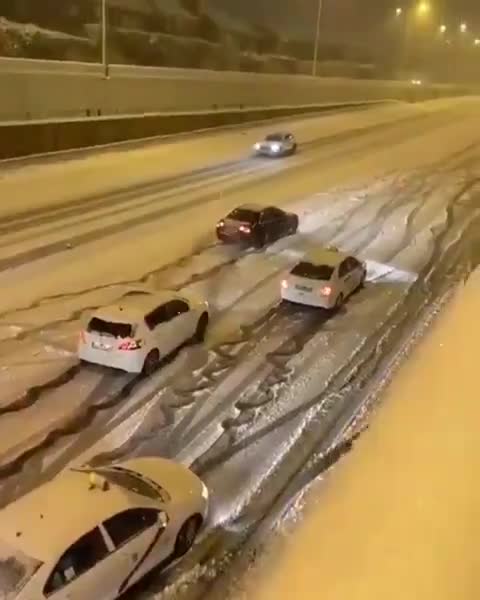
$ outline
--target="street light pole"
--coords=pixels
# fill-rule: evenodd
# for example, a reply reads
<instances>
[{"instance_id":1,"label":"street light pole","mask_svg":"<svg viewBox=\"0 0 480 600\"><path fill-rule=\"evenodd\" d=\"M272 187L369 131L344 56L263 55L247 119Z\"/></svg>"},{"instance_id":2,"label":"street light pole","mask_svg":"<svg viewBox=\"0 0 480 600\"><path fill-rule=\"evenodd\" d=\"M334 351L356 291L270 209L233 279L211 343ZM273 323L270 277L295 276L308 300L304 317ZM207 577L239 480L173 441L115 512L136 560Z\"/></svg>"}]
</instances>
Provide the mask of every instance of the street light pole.
<instances>
[{"instance_id":1,"label":"street light pole","mask_svg":"<svg viewBox=\"0 0 480 600\"><path fill-rule=\"evenodd\" d=\"M318 0L318 5L316 25L316 29L313 58L312 73L312 77L316 77L317 73L317 66L319 46L320 34L320 28L322 12L323 2L322 0Z\"/></svg>"},{"instance_id":2,"label":"street light pole","mask_svg":"<svg viewBox=\"0 0 480 600\"><path fill-rule=\"evenodd\" d=\"M107 7L107 0L101 0L102 4L101 10L102 14L101 18L102 24L102 61L103 71L106 79L109 75L108 50L108 40L107 36L108 30L108 25L107 18L108 20Z\"/></svg>"}]
</instances>

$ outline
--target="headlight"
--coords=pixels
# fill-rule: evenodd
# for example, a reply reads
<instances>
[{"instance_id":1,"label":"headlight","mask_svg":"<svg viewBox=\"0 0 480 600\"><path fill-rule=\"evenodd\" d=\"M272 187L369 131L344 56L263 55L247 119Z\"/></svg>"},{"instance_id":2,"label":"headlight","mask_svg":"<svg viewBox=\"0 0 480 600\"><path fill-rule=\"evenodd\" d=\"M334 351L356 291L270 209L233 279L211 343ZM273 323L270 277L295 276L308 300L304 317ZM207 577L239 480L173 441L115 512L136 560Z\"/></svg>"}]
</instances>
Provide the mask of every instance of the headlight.
<instances>
[{"instance_id":1,"label":"headlight","mask_svg":"<svg viewBox=\"0 0 480 600\"><path fill-rule=\"evenodd\" d=\"M280 149L281 148L280 144L276 143L277 144L272 144L271 148L273 152L278 152Z\"/></svg>"},{"instance_id":2,"label":"headlight","mask_svg":"<svg viewBox=\"0 0 480 600\"><path fill-rule=\"evenodd\" d=\"M261 148L261 147L260 143L256 143L254 146L255 151L256 150L260 150Z\"/></svg>"}]
</instances>

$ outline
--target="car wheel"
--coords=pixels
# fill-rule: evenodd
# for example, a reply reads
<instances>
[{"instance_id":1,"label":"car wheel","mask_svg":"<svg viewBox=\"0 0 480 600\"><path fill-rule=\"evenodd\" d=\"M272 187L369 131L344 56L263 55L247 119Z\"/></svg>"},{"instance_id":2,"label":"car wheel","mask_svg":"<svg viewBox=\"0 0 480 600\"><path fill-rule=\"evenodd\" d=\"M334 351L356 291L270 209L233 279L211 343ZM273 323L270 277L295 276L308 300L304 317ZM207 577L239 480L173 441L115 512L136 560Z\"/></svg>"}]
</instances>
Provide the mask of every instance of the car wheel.
<instances>
[{"instance_id":1,"label":"car wheel","mask_svg":"<svg viewBox=\"0 0 480 600\"><path fill-rule=\"evenodd\" d=\"M195 331L194 339L195 343L201 343L204 341L209 321L209 317L208 313L204 312L201 316L197 324L196 333Z\"/></svg>"},{"instance_id":2,"label":"car wheel","mask_svg":"<svg viewBox=\"0 0 480 600\"><path fill-rule=\"evenodd\" d=\"M152 349L148 354L145 359L142 372L146 375L150 375L154 373L157 368L160 361L160 352L156 349Z\"/></svg>"},{"instance_id":3,"label":"car wheel","mask_svg":"<svg viewBox=\"0 0 480 600\"><path fill-rule=\"evenodd\" d=\"M334 308L334 311L337 311L343 306L344 302L344 295L341 293L340 293L336 300Z\"/></svg>"},{"instance_id":4,"label":"car wheel","mask_svg":"<svg viewBox=\"0 0 480 600\"><path fill-rule=\"evenodd\" d=\"M299 224L299 220L297 215L294 215L294 217L292 220L292 224L290 230L290 234L293 235L297 233Z\"/></svg>"},{"instance_id":5,"label":"car wheel","mask_svg":"<svg viewBox=\"0 0 480 600\"><path fill-rule=\"evenodd\" d=\"M291 153L292 155L296 153L297 149L297 144L294 144L292 148Z\"/></svg>"},{"instance_id":6,"label":"car wheel","mask_svg":"<svg viewBox=\"0 0 480 600\"><path fill-rule=\"evenodd\" d=\"M359 286L359 288L362 289L365 287L366 277L367 274L366 271L363 271L362 277Z\"/></svg>"},{"instance_id":7,"label":"car wheel","mask_svg":"<svg viewBox=\"0 0 480 600\"><path fill-rule=\"evenodd\" d=\"M185 555L190 550L194 543L201 526L202 520L198 514L189 518L182 526L176 538L174 550L174 557L179 558Z\"/></svg>"},{"instance_id":8,"label":"car wheel","mask_svg":"<svg viewBox=\"0 0 480 600\"><path fill-rule=\"evenodd\" d=\"M266 244L266 233L263 231L257 234L254 241L254 247L257 249L262 249Z\"/></svg>"}]
</instances>

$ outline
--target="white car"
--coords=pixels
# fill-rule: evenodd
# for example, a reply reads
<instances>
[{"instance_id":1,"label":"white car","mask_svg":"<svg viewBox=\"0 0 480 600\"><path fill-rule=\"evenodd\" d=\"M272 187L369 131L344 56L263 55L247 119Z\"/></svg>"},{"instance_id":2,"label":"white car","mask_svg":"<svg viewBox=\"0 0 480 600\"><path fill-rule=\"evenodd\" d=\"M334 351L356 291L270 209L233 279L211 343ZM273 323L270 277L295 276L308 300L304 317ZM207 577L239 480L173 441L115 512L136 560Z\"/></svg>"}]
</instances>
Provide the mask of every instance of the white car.
<instances>
[{"instance_id":1,"label":"white car","mask_svg":"<svg viewBox=\"0 0 480 600\"><path fill-rule=\"evenodd\" d=\"M78 350L80 360L121 370L132 373L152 373L158 365L161 359L170 354L190 340L200 342L204 339L209 319L208 306L205 301L168 291L162 292L132 291L116 304L98 309L90 319L85 329L81 331Z\"/></svg>"},{"instance_id":2,"label":"white car","mask_svg":"<svg viewBox=\"0 0 480 600\"><path fill-rule=\"evenodd\" d=\"M353 257L333 249L318 249L306 254L304 259L295 266L281 284L281 298L287 301L331 310L339 308L347 298L353 292L364 284L367 272L365 264Z\"/></svg>"},{"instance_id":3,"label":"white car","mask_svg":"<svg viewBox=\"0 0 480 600\"><path fill-rule=\"evenodd\" d=\"M192 546L206 517L208 508L208 490L201 480L184 466L162 458L141 458L99 468L68 469L49 482L0 511L0 598L7 600L114 600L150 571L165 561L183 556Z\"/></svg>"},{"instance_id":4,"label":"white car","mask_svg":"<svg viewBox=\"0 0 480 600\"><path fill-rule=\"evenodd\" d=\"M254 153L257 155L262 155L272 157L291 155L295 153L297 149L297 144L293 134L285 132L281 132L268 135L266 137L263 141L255 144L254 147Z\"/></svg>"}]
</instances>

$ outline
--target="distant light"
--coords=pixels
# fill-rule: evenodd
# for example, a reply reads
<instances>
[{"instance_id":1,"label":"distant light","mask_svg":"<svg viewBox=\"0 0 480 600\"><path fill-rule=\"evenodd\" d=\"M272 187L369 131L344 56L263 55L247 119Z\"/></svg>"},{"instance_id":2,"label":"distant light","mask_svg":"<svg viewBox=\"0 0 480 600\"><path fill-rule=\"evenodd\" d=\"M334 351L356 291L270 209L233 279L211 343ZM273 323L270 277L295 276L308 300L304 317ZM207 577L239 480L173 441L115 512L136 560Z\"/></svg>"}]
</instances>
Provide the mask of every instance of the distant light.
<instances>
[{"instance_id":1,"label":"distant light","mask_svg":"<svg viewBox=\"0 0 480 600\"><path fill-rule=\"evenodd\" d=\"M447 30L447 26L443 24L444 25L441 25L439 29L440 31L440 33L444 34Z\"/></svg>"},{"instance_id":2,"label":"distant light","mask_svg":"<svg viewBox=\"0 0 480 600\"><path fill-rule=\"evenodd\" d=\"M476 38L474 41L474 45L476 46L480 46L480 38Z\"/></svg>"},{"instance_id":3,"label":"distant light","mask_svg":"<svg viewBox=\"0 0 480 600\"><path fill-rule=\"evenodd\" d=\"M461 23L460 27L460 31L463 33L465 33L467 30L467 24L465 23Z\"/></svg>"},{"instance_id":4,"label":"distant light","mask_svg":"<svg viewBox=\"0 0 480 600\"><path fill-rule=\"evenodd\" d=\"M399 7L397 7L395 13L397 17L401 16L403 13L403 9Z\"/></svg>"},{"instance_id":5,"label":"distant light","mask_svg":"<svg viewBox=\"0 0 480 600\"><path fill-rule=\"evenodd\" d=\"M429 13L431 9L431 6L429 2L425 1L421 1L417 6L417 13L421 16L423 16Z\"/></svg>"}]
</instances>

